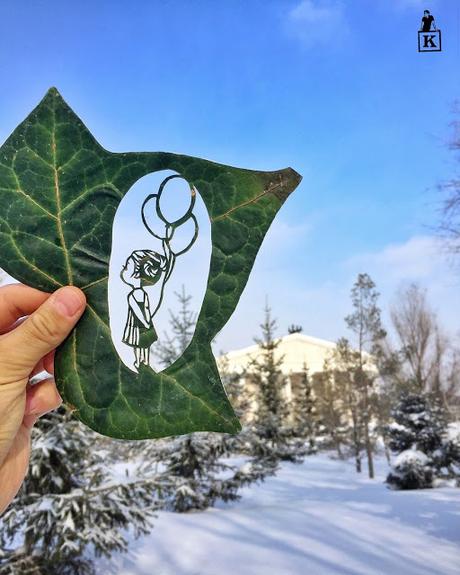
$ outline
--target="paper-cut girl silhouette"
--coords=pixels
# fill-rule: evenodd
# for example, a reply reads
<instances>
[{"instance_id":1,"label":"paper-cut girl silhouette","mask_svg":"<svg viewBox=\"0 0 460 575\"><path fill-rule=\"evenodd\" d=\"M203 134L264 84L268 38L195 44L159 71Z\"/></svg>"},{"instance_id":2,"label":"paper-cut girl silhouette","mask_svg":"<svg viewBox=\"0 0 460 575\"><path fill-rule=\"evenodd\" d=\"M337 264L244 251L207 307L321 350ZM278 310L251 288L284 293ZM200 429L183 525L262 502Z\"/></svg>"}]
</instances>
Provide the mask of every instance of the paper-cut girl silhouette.
<instances>
[{"instance_id":1,"label":"paper-cut girl silhouette","mask_svg":"<svg viewBox=\"0 0 460 575\"><path fill-rule=\"evenodd\" d=\"M163 180L157 193L148 195L142 205L141 211L142 221L148 232L161 242L163 254L150 250L136 250L131 253L121 271L120 276L123 282L132 288L127 298L128 306L128 312L122 340L126 344L134 349L135 359L134 367L137 371L141 364L149 365L150 359L150 347L158 338L153 322L154 317L162 303L166 284L174 271L176 259L190 249L198 237L198 222L192 211L195 203L196 192L192 185L187 182L190 190L190 203L184 215L174 221L169 221L163 214L160 204L160 199L167 183L173 179L182 178L178 175L171 175ZM190 220L192 222L191 237L183 248L173 249L171 244L174 240L176 230ZM147 292L143 289L147 285L154 285L161 281L158 300L154 309L152 309ZM155 212L160 222L160 230L155 231L150 225L145 209L153 200Z\"/></svg>"},{"instance_id":2,"label":"paper-cut girl silhouette","mask_svg":"<svg viewBox=\"0 0 460 575\"><path fill-rule=\"evenodd\" d=\"M134 349L135 357L134 365L137 370L141 364L149 365L150 347L158 338L153 322L153 317L159 307L152 311L148 294L143 288L147 285L154 285L161 279L163 272L167 272L168 262L166 257L154 251L148 250L135 250L127 259L121 271L120 276L123 282L129 285L132 289L128 296L128 313L122 341Z\"/></svg>"}]
</instances>

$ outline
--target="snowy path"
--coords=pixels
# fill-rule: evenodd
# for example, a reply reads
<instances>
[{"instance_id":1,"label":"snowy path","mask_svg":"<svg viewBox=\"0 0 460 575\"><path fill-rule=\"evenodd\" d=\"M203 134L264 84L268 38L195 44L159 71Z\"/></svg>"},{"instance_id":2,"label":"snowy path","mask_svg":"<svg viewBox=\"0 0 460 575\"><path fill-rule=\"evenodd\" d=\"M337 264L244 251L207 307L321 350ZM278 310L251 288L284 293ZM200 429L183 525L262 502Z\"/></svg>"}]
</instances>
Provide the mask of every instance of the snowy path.
<instances>
[{"instance_id":1,"label":"snowy path","mask_svg":"<svg viewBox=\"0 0 460 575\"><path fill-rule=\"evenodd\" d=\"M277 476L268 480L264 484L244 490L242 500L200 513L184 514L160 513L151 535L132 543L129 554L116 556L111 572L122 575L429 575L460 575L460 489L448 488L408 492L389 491L382 483L386 468L381 461L381 475L374 481L357 477L350 463L335 461L321 455L309 458L300 466L285 464ZM107 573L107 565L100 564L100 573Z\"/></svg>"}]
</instances>

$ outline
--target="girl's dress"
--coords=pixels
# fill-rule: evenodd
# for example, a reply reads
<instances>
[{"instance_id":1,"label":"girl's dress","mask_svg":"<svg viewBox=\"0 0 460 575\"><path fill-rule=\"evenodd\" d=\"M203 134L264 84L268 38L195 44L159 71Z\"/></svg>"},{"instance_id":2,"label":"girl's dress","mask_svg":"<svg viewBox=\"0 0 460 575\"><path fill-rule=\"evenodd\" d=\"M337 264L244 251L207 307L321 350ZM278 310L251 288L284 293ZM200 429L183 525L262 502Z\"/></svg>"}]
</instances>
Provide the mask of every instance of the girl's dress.
<instances>
[{"instance_id":1,"label":"girl's dress","mask_svg":"<svg viewBox=\"0 0 460 575\"><path fill-rule=\"evenodd\" d=\"M140 288L136 288L129 293L128 300L128 314L122 341L129 346L136 348L149 348L158 338L158 337L151 318L149 300L148 296L144 290ZM144 315L144 319L148 320L148 328L144 325L133 310L133 306L137 303Z\"/></svg>"}]
</instances>

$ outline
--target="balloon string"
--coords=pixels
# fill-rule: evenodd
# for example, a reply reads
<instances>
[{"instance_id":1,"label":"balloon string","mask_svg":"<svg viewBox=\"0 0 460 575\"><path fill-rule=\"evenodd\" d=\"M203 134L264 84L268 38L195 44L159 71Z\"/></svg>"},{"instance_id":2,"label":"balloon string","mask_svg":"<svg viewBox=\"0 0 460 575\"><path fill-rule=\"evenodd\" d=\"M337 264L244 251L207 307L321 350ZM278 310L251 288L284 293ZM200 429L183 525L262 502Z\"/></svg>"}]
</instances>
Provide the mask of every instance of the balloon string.
<instances>
[{"instance_id":1,"label":"balloon string","mask_svg":"<svg viewBox=\"0 0 460 575\"><path fill-rule=\"evenodd\" d=\"M175 266L176 256L172 251L169 246L169 242L163 239L163 248L167 262L165 270L165 275L162 284L160 293L160 297L157 305L152 315L152 316L156 314L162 303L164 295L164 291L166 283L171 276ZM167 254L167 250L169 251L169 255Z\"/></svg>"}]
</instances>

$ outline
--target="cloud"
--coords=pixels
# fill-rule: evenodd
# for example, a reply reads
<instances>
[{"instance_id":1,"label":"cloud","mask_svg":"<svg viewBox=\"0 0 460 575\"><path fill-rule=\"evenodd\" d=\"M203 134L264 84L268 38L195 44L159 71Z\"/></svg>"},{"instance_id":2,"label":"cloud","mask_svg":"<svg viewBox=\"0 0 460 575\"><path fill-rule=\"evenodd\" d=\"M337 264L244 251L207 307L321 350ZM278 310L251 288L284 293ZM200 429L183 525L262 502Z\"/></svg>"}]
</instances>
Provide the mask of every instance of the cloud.
<instances>
[{"instance_id":1,"label":"cloud","mask_svg":"<svg viewBox=\"0 0 460 575\"><path fill-rule=\"evenodd\" d=\"M335 44L340 37L342 41L344 36L348 35L349 29L342 3L334 0L303 0L290 10L287 17L287 30L302 43L303 46L308 48L320 45L328 45Z\"/></svg>"},{"instance_id":2,"label":"cloud","mask_svg":"<svg viewBox=\"0 0 460 575\"><path fill-rule=\"evenodd\" d=\"M441 254L441 246L438 239L432 236L414 236L405 242L398 244L390 244L378 252L363 253L349 258L345 263L346 267L355 269L360 268L367 271L371 270L379 274L385 274L386 282L409 281L422 281L435 275L437 271L446 267L446 263Z\"/></svg>"}]
</instances>

